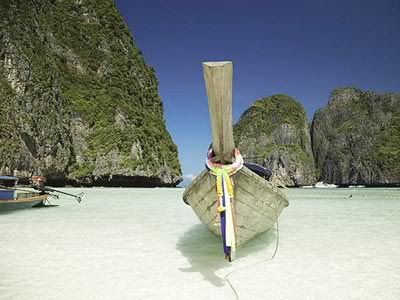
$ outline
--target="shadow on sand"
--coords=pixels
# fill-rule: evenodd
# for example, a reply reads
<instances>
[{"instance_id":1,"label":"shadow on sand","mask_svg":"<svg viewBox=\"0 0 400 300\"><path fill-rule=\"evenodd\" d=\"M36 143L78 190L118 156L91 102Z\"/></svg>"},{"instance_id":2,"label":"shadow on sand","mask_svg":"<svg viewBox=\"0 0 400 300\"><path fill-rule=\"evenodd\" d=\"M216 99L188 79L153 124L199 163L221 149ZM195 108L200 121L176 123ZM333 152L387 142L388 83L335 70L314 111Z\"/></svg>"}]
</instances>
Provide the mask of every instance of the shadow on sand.
<instances>
[{"instance_id":1,"label":"shadow on sand","mask_svg":"<svg viewBox=\"0 0 400 300\"><path fill-rule=\"evenodd\" d=\"M181 272L200 272L205 279L215 286L220 287L224 285L224 279L215 274L219 269L231 266L231 263L227 262L224 258L222 247L222 241L210 232L206 227L201 224L197 224L192 227L183 234L179 239L175 247L187 258L192 267L180 268ZM276 235L276 231L272 229L262 234L261 234L246 244L239 247L236 252L236 259L242 258L250 254L258 252L262 250L266 250L269 245L275 241Z\"/></svg>"}]
</instances>

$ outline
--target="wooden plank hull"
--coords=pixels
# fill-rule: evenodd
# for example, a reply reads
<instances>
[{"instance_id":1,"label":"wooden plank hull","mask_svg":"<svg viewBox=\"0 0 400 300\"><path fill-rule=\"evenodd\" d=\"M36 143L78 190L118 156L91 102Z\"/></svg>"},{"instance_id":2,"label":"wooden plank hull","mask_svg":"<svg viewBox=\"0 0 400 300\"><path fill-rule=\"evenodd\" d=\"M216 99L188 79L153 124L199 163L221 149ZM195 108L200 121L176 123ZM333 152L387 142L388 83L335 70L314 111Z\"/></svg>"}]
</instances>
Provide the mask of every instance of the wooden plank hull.
<instances>
[{"instance_id":1,"label":"wooden plank hull","mask_svg":"<svg viewBox=\"0 0 400 300\"><path fill-rule=\"evenodd\" d=\"M44 201L46 201L48 196L47 194L31 193L19 193L21 194L17 194L17 198L15 199L4 200L0 200L0 211L14 210L19 209L30 208L32 207L44 205Z\"/></svg>"},{"instance_id":2,"label":"wooden plank hull","mask_svg":"<svg viewBox=\"0 0 400 300\"><path fill-rule=\"evenodd\" d=\"M235 233L237 245L243 244L257 235L270 229L274 224L282 211L284 207L288 206L288 200L286 196L279 188L273 187L271 183L256 174L244 166L242 169L233 176L234 188L234 197ZM220 219L217 209L217 197L215 185L216 179L208 170L204 170L199 176L194 179L192 183L184 192L183 197L185 203L189 204L203 224L205 224L209 230L217 236L221 236L221 232L219 223Z\"/></svg>"}]
</instances>

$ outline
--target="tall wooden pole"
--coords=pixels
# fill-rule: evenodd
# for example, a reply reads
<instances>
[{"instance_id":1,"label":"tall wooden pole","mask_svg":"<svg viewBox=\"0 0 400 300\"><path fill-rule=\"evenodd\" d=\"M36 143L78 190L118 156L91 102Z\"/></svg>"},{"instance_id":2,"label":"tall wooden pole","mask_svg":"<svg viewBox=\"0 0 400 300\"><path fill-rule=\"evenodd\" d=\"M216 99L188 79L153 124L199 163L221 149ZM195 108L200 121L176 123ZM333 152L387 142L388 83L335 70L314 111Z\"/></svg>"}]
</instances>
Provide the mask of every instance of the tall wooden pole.
<instances>
[{"instance_id":1,"label":"tall wooden pole","mask_svg":"<svg viewBox=\"0 0 400 300\"><path fill-rule=\"evenodd\" d=\"M232 121L232 77L233 69L232 62L226 61L220 62L203 62L203 70L204 78L208 100L208 103L212 133L212 147L215 155L214 162L228 163L232 162L232 154L235 146L234 145Z\"/></svg>"}]
</instances>

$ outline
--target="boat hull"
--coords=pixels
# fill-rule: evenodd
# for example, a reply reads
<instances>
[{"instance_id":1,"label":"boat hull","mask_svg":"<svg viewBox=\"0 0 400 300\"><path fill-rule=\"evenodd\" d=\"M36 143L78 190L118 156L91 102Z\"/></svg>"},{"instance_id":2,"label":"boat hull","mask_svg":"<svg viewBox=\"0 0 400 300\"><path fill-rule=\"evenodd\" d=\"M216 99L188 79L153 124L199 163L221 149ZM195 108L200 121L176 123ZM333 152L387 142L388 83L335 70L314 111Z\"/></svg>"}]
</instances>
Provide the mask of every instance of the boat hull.
<instances>
[{"instance_id":1,"label":"boat hull","mask_svg":"<svg viewBox=\"0 0 400 300\"><path fill-rule=\"evenodd\" d=\"M17 194L17 198L13 199L5 200L0 200L0 211L4 211L21 209L35 207L44 205L44 201L46 201L48 196L47 194L31 193L19 193L21 194Z\"/></svg>"},{"instance_id":2,"label":"boat hull","mask_svg":"<svg viewBox=\"0 0 400 300\"><path fill-rule=\"evenodd\" d=\"M270 229L274 224L282 211L284 207L288 206L288 200L285 194L278 188L273 186L270 182L259 176L245 167L244 167L232 177L234 184L234 197L233 201L234 205L235 231L236 241L237 245L243 244L257 235ZM204 170L192 183L184 192L183 197L186 204L190 205L202 223L206 225L209 230L217 236L221 236L221 231L219 223L220 219L217 209L217 197L215 185L216 179L208 170Z\"/></svg>"}]
</instances>

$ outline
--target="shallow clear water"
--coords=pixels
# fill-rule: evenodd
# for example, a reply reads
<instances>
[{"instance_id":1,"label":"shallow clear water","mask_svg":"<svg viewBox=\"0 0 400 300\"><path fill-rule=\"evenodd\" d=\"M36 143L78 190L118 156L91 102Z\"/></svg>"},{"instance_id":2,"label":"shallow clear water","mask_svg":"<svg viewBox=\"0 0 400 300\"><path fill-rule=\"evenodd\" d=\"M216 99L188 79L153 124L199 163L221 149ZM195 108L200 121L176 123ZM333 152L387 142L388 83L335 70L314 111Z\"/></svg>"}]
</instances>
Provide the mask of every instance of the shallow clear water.
<instances>
[{"instance_id":1,"label":"shallow clear water","mask_svg":"<svg viewBox=\"0 0 400 300\"><path fill-rule=\"evenodd\" d=\"M229 279L242 299L400 299L400 189L289 189L290 205L283 212L279 220L279 252L272 261L268 260L275 248L276 230L271 230L239 249L236 260L231 264L224 261L220 242L201 225L189 206L181 201L182 189L94 189L84 189L87 198L80 204L66 197L54 202L60 206L0 213L0 299L230 299L234 299L234 294L224 279L225 275L234 270ZM72 188L64 191L78 192Z\"/></svg>"}]
</instances>

